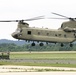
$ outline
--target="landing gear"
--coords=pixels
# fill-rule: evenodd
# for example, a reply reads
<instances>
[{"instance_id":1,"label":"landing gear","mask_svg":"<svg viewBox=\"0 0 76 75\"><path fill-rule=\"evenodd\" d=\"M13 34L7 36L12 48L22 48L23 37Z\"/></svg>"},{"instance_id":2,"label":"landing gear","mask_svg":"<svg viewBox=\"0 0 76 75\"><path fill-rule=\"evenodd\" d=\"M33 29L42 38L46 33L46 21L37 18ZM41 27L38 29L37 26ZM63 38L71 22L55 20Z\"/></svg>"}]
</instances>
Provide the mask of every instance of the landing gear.
<instances>
[{"instance_id":1,"label":"landing gear","mask_svg":"<svg viewBox=\"0 0 76 75\"><path fill-rule=\"evenodd\" d=\"M42 46L45 44L41 43L38 45Z\"/></svg>"},{"instance_id":2,"label":"landing gear","mask_svg":"<svg viewBox=\"0 0 76 75\"><path fill-rule=\"evenodd\" d=\"M35 45L34 41L31 45L31 46L35 46Z\"/></svg>"},{"instance_id":3,"label":"landing gear","mask_svg":"<svg viewBox=\"0 0 76 75\"><path fill-rule=\"evenodd\" d=\"M70 47L73 47L73 45L74 44L70 43Z\"/></svg>"},{"instance_id":4,"label":"landing gear","mask_svg":"<svg viewBox=\"0 0 76 75\"><path fill-rule=\"evenodd\" d=\"M45 44L41 43L40 42L39 46L43 46ZM31 45L31 46L35 46L35 45L34 41Z\"/></svg>"},{"instance_id":5,"label":"landing gear","mask_svg":"<svg viewBox=\"0 0 76 75\"><path fill-rule=\"evenodd\" d=\"M61 43L61 47L65 46L63 45L65 44Z\"/></svg>"},{"instance_id":6,"label":"landing gear","mask_svg":"<svg viewBox=\"0 0 76 75\"><path fill-rule=\"evenodd\" d=\"M68 45L71 47L73 47L73 44L71 43ZM61 47L65 46L62 42L61 44Z\"/></svg>"}]
</instances>

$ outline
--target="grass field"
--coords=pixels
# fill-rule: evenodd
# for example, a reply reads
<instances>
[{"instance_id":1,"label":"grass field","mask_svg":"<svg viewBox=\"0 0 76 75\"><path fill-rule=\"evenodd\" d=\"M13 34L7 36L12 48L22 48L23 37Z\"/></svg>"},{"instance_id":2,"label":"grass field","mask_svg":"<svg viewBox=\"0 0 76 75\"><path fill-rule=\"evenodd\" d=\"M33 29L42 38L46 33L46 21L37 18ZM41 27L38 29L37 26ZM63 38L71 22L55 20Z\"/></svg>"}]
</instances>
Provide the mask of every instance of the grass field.
<instances>
[{"instance_id":1,"label":"grass field","mask_svg":"<svg viewBox=\"0 0 76 75\"><path fill-rule=\"evenodd\" d=\"M10 54L10 58L13 59L63 59L61 60L66 59L76 59L76 52L70 51L72 52L63 51L61 52L30 52L32 53L28 52L19 52L15 53L17 52L13 52Z\"/></svg>"},{"instance_id":2,"label":"grass field","mask_svg":"<svg viewBox=\"0 0 76 75\"><path fill-rule=\"evenodd\" d=\"M49 60L53 61L51 60L57 60L58 61L62 60L63 63L63 59L65 63L65 61L69 61L69 60L73 62L74 61L76 61L76 52L74 51L69 52L67 51L63 51L61 52L30 52L32 53L28 52L11 52L10 55L10 60L4 60L0 61L0 65L19 65L32 66L48 66L61 67L75 67L76 69L76 64L72 64L68 63L69 64L61 63L57 63L59 62L53 63L48 63L38 62L27 62L29 61L25 62L26 61L22 62L23 60L19 60L21 59L25 59L26 60L27 59L34 60L38 60L36 61L41 60L47 60L47 61L48 62L48 60ZM16 59L20 59L18 60L16 62Z\"/></svg>"}]
</instances>

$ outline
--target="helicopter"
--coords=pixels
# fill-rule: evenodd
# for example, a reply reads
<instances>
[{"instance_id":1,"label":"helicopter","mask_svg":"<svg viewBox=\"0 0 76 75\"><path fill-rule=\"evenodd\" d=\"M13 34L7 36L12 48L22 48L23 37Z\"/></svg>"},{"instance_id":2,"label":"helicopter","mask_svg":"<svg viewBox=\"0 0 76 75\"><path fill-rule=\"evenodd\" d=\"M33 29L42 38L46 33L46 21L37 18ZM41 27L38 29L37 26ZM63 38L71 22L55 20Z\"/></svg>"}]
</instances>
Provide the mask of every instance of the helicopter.
<instances>
[{"instance_id":1,"label":"helicopter","mask_svg":"<svg viewBox=\"0 0 76 75\"><path fill-rule=\"evenodd\" d=\"M36 45L35 41L40 42L39 45L42 46L45 44L42 42L46 42L47 44L50 43L60 43L62 48L64 45L64 43L68 43L71 48L73 46L73 42L76 41L76 18L67 17L56 13L51 12L53 13L51 14L57 15L62 17L64 18L48 18L51 19L68 19L70 20L62 23L60 28L58 29L54 29L42 28L30 27L28 23L24 22L26 21L30 21L34 20L45 19L44 16L40 16L29 19L21 20L1 20L0 22L18 22L18 26L16 30L11 34L13 38L20 40L33 41L31 45L31 46L35 46Z\"/></svg>"}]
</instances>

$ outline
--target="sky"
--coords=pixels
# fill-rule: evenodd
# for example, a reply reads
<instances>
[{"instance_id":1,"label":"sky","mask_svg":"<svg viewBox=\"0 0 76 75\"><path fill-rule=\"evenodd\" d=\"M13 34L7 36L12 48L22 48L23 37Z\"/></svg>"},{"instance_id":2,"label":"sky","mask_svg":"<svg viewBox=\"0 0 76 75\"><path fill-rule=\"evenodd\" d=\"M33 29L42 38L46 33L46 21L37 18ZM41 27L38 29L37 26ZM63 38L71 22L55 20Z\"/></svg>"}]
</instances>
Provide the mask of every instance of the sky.
<instances>
[{"instance_id":1,"label":"sky","mask_svg":"<svg viewBox=\"0 0 76 75\"><path fill-rule=\"evenodd\" d=\"M41 28L41 27L53 29L57 29L61 26L62 22L68 21L67 20L51 19L47 19L47 18L51 17L49 18L53 17L57 18L61 18L62 17L53 14L50 12L54 12L59 14L64 15L68 17L72 17L75 18L76 16L76 0L0 0L0 20L15 20L28 19L39 16L43 16L44 14L45 18L46 19L39 20L30 21L26 21L28 24L29 22L30 27L37 27ZM17 27L17 23L13 22L8 22L10 23L6 22L8 23L1 22L0 25L0 39L4 39L15 40L11 35L16 29Z\"/></svg>"}]
</instances>

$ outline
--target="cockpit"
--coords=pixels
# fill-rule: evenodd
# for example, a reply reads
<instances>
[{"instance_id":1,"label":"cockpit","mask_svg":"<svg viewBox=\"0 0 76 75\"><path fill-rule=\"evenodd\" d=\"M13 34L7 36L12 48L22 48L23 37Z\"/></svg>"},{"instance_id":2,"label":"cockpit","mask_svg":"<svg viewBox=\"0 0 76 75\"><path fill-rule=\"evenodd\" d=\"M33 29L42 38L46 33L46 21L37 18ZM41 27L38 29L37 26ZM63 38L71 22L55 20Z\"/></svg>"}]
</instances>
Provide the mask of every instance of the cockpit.
<instances>
[{"instance_id":1,"label":"cockpit","mask_svg":"<svg viewBox=\"0 0 76 75\"><path fill-rule=\"evenodd\" d=\"M27 27L25 28L29 27L29 24L25 22L21 21L23 22L20 21L18 24L18 28Z\"/></svg>"},{"instance_id":2,"label":"cockpit","mask_svg":"<svg viewBox=\"0 0 76 75\"><path fill-rule=\"evenodd\" d=\"M19 33L23 31L21 30L23 29L17 28L15 32Z\"/></svg>"},{"instance_id":3,"label":"cockpit","mask_svg":"<svg viewBox=\"0 0 76 75\"><path fill-rule=\"evenodd\" d=\"M76 21L70 21L62 23L61 28L62 29L67 32L76 32Z\"/></svg>"}]
</instances>

